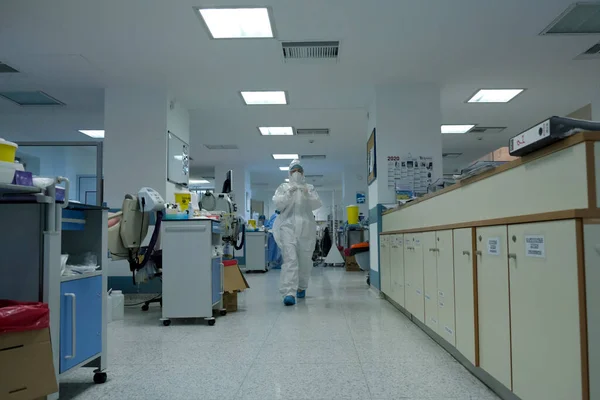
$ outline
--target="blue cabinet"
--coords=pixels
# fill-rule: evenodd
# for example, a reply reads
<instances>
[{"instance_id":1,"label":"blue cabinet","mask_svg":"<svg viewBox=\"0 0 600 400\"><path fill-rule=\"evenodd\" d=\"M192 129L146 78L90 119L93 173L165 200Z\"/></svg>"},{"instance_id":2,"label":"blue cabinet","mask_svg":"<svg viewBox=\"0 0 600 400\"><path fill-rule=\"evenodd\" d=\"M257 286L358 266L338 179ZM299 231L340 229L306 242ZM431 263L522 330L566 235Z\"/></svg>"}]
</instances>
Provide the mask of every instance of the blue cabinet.
<instances>
[{"instance_id":1,"label":"blue cabinet","mask_svg":"<svg viewBox=\"0 0 600 400\"><path fill-rule=\"evenodd\" d=\"M221 258L216 258L212 260L212 267L211 271L212 279L211 277L212 285L212 303L215 304L221 300L222 285L221 262Z\"/></svg>"},{"instance_id":2,"label":"blue cabinet","mask_svg":"<svg viewBox=\"0 0 600 400\"><path fill-rule=\"evenodd\" d=\"M102 352L102 276L96 276L61 283L61 307L60 330L60 373L67 371L88 359Z\"/></svg>"}]
</instances>

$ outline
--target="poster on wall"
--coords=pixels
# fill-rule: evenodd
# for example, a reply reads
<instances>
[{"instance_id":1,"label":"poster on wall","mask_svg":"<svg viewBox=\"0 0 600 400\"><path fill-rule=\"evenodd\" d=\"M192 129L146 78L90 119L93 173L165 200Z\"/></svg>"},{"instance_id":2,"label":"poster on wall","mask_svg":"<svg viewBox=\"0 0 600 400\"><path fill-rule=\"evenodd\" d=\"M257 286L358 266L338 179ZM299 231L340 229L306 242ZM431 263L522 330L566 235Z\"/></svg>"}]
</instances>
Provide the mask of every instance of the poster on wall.
<instances>
[{"instance_id":1,"label":"poster on wall","mask_svg":"<svg viewBox=\"0 0 600 400\"><path fill-rule=\"evenodd\" d=\"M367 156L368 174L368 178L367 183L369 185L375 181L377 177L376 151L376 139L375 141L376 133L376 129L374 128L368 140L367 145Z\"/></svg>"},{"instance_id":2,"label":"poster on wall","mask_svg":"<svg viewBox=\"0 0 600 400\"><path fill-rule=\"evenodd\" d=\"M366 202L366 196L365 192L357 192L356 195L356 203L359 204L365 204Z\"/></svg>"},{"instance_id":3,"label":"poster on wall","mask_svg":"<svg viewBox=\"0 0 600 400\"><path fill-rule=\"evenodd\" d=\"M406 201L416 196L428 193L428 187L433 183L433 157L423 156L414 157L409 154L407 157L393 156L387 156L388 166L388 188L395 191L397 201Z\"/></svg>"}]
</instances>

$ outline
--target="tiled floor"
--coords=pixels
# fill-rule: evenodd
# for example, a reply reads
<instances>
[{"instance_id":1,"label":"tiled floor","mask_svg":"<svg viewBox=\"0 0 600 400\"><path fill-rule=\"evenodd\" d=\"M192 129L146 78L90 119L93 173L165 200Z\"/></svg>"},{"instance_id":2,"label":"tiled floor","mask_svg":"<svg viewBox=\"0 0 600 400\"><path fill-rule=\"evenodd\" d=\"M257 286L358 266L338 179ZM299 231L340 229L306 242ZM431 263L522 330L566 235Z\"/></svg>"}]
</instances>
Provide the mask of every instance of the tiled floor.
<instances>
[{"instance_id":1,"label":"tiled floor","mask_svg":"<svg viewBox=\"0 0 600 400\"><path fill-rule=\"evenodd\" d=\"M240 311L218 318L215 326L175 322L169 328L159 324L160 309L156 306L144 314L138 307L126 309L125 321L114 322L109 325L109 381L102 386L91 383L91 369L76 370L60 382L61 399L129 399L212 400L235 399L270 400L313 400L371 399L376 400L422 399L439 400L479 400L498 399L490 391L401 313L367 289L364 273L346 272L338 268L314 268L308 295L294 307L283 307L278 292L278 271L248 275L250 289L240 296Z\"/></svg>"}]
</instances>

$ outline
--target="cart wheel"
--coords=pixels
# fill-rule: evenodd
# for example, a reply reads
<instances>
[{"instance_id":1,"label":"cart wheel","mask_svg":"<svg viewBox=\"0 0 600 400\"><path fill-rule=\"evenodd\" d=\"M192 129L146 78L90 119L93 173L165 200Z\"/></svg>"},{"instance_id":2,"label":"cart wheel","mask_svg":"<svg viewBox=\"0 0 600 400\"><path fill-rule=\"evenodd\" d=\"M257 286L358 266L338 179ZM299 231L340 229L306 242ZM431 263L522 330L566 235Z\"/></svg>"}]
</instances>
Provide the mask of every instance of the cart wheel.
<instances>
[{"instance_id":1,"label":"cart wheel","mask_svg":"<svg viewBox=\"0 0 600 400\"><path fill-rule=\"evenodd\" d=\"M147 311L149 310L149 306L148 304L144 304L141 308L142 311Z\"/></svg>"},{"instance_id":2,"label":"cart wheel","mask_svg":"<svg viewBox=\"0 0 600 400\"><path fill-rule=\"evenodd\" d=\"M162 322L164 326L170 326L171 324L171 320L163 320Z\"/></svg>"},{"instance_id":3,"label":"cart wheel","mask_svg":"<svg viewBox=\"0 0 600 400\"><path fill-rule=\"evenodd\" d=\"M93 379L95 384L104 384L107 380L107 373L101 372L99 373L95 373Z\"/></svg>"},{"instance_id":4,"label":"cart wheel","mask_svg":"<svg viewBox=\"0 0 600 400\"><path fill-rule=\"evenodd\" d=\"M219 313L222 317L223 316L227 315L227 310L223 309L219 311Z\"/></svg>"},{"instance_id":5,"label":"cart wheel","mask_svg":"<svg viewBox=\"0 0 600 400\"><path fill-rule=\"evenodd\" d=\"M216 319L209 319L208 321L208 325L210 326L214 326L216 321L214 320Z\"/></svg>"},{"instance_id":6,"label":"cart wheel","mask_svg":"<svg viewBox=\"0 0 600 400\"><path fill-rule=\"evenodd\" d=\"M370 286L370 278L367 278L366 282L368 286L369 284Z\"/></svg>"}]
</instances>

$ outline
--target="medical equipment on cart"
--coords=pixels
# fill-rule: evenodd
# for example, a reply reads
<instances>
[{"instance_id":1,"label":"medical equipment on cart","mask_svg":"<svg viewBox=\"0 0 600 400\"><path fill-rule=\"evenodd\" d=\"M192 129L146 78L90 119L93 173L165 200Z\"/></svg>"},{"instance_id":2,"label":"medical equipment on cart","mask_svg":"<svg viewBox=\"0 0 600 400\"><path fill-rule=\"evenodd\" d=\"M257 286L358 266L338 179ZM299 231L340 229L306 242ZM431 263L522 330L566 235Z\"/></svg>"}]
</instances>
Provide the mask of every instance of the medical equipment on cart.
<instances>
[{"instance_id":1,"label":"medical equipment on cart","mask_svg":"<svg viewBox=\"0 0 600 400\"><path fill-rule=\"evenodd\" d=\"M145 187L138 192L137 197L127 193L123 202L122 211L109 216L108 241L108 249L112 260L121 260L126 259L129 263L133 278L134 284L145 283L150 279L162 276L162 259L160 251L155 251L157 245L165 204L164 199L153 188ZM147 247L142 247L142 243L147 235L151 213L156 213L155 228ZM141 310L147 311L150 303L157 302L162 303L162 298L157 298L145 303Z\"/></svg>"},{"instance_id":2,"label":"medical equipment on cart","mask_svg":"<svg viewBox=\"0 0 600 400\"><path fill-rule=\"evenodd\" d=\"M228 193L220 193L215 195L207 191L203 196L199 204L199 209L204 209L220 216L222 239L225 245L232 244L236 251L243 248L245 240L245 222L243 218L236 215L237 207ZM239 238L241 233L241 240Z\"/></svg>"}]
</instances>

